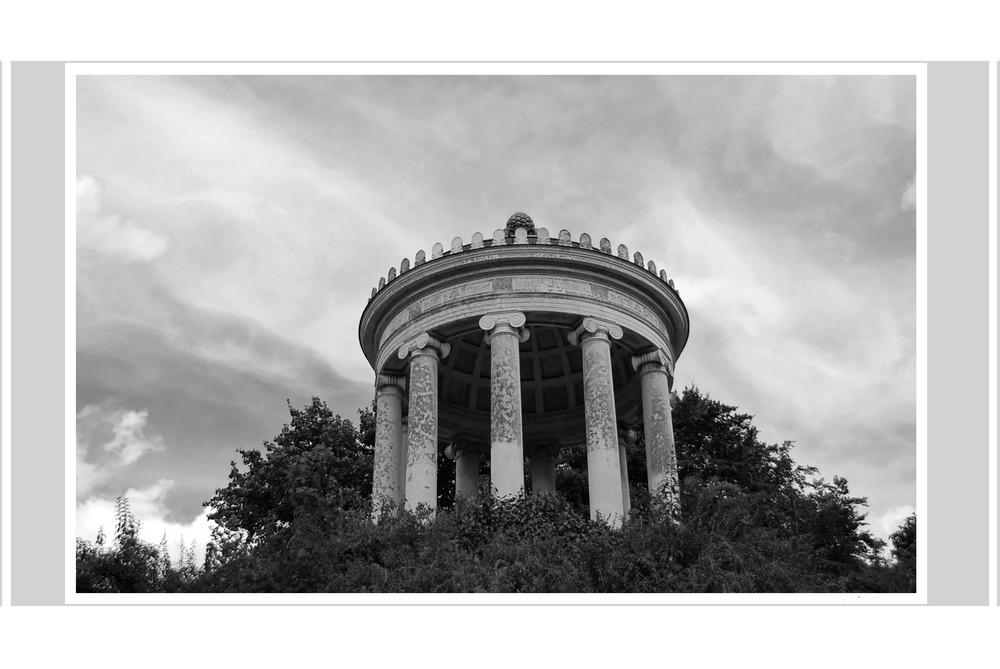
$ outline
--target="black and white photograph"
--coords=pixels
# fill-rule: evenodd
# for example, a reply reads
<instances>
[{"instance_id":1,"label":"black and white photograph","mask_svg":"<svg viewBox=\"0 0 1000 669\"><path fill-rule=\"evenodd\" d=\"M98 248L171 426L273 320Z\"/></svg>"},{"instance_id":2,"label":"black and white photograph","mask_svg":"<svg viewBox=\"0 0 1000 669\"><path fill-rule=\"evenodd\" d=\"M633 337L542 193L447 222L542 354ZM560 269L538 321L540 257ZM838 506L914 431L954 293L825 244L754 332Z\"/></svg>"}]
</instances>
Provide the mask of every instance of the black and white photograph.
<instances>
[{"instance_id":1,"label":"black and white photograph","mask_svg":"<svg viewBox=\"0 0 1000 669\"><path fill-rule=\"evenodd\" d=\"M714 596L740 593L921 594L917 557L922 510L920 429L921 141L918 76L905 68L775 68L753 74L720 67L661 74L221 73L225 68L157 73L78 73L73 81L75 204L75 304L69 304L75 347L75 531L75 593L296 593L612 593Z\"/></svg>"}]
</instances>

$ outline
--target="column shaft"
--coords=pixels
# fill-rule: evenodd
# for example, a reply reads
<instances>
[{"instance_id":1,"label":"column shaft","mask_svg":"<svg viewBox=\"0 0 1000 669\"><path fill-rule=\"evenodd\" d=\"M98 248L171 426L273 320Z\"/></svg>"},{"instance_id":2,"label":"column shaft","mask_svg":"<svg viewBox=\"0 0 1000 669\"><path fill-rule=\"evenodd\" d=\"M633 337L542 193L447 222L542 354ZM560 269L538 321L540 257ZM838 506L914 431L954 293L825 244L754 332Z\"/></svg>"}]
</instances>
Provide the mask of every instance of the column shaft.
<instances>
[{"instance_id":1,"label":"column shaft","mask_svg":"<svg viewBox=\"0 0 1000 669\"><path fill-rule=\"evenodd\" d=\"M402 419L402 430L400 444L400 460L399 476L400 506L405 505L405 494L407 473L408 453L408 418L404 415Z\"/></svg>"},{"instance_id":2,"label":"column shaft","mask_svg":"<svg viewBox=\"0 0 1000 669\"><path fill-rule=\"evenodd\" d=\"M670 507L677 508L679 489L670 401L669 381L665 367L657 363L647 363L641 367L641 385L648 485L651 496L659 495Z\"/></svg>"},{"instance_id":3,"label":"column shaft","mask_svg":"<svg viewBox=\"0 0 1000 669\"><path fill-rule=\"evenodd\" d=\"M372 515L377 519L386 503L391 503L398 508L402 501L402 490L399 485L402 467L400 448L402 435L402 390L398 385L386 383L378 388L376 395L376 424L372 500Z\"/></svg>"},{"instance_id":4,"label":"column shaft","mask_svg":"<svg viewBox=\"0 0 1000 669\"><path fill-rule=\"evenodd\" d=\"M480 457L478 453L463 450L458 453L455 461L456 465L456 480L455 497L463 499L474 500L478 495L478 482Z\"/></svg>"},{"instance_id":5,"label":"column shaft","mask_svg":"<svg viewBox=\"0 0 1000 669\"><path fill-rule=\"evenodd\" d=\"M532 471L532 487L533 493L544 492L555 492L556 488L555 483L555 475L556 471L554 458L549 453L538 453L531 459Z\"/></svg>"},{"instance_id":6,"label":"column shaft","mask_svg":"<svg viewBox=\"0 0 1000 669\"><path fill-rule=\"evenodd\" d=\"M407 450L407 467L405 491L405 509L414 511L420 504L436 510L437 496L438 417L438 356L435 349L419 349L412 353L409 369L409 400Z\"/></svg>"},{"instance_id":7,"label":"column shaft","mask_svg":"<svg viewBox=\"0 0 1000 669\"><path fill-rule=\"evenodd\" d=\"M491 484L497 495L502 497L520 494L524 488L524 467L519 344L526 335L522 328L525 322L525 316L518 312L503 314L490 314L481 318L479 325L486 331L490 346L491 394Z\"/></svg>"},{"instance_id":8,"label":"column shaft","mask_svg":"<svg viewBox=\"0 0 1000 669\"><path fill-rule=\"evenodd\" d=\"M631 507L630 500L630 492L627 465L627 454L625 444L620 444L619 449L620 471L622 491L623 510L623 514L626 518L630 512Z\"/></svg>"},{"instance_id":9,"label":"column shaft","mask_svg":"<svg viewBox=\"0 0 1000 669\"><path fill-rule=\"evenodd\" d=\"M588 474L591 519L597 519L599 515L610 525L617 527L621 525L624 515L623 497L617 422L613 387L609 337L604 331L582 336L583 365Z\"/></svg>"}]
</instances>

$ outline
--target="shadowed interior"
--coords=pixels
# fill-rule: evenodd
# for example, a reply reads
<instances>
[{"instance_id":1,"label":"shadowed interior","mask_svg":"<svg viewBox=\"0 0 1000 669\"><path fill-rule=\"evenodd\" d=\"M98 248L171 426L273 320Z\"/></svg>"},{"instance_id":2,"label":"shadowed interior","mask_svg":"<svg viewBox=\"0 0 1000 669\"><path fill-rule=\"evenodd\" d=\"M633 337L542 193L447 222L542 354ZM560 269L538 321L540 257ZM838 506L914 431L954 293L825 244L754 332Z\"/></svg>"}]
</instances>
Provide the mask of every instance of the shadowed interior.
<instances>
[{"instance_id":1,"label":"shadowed interior","mask_svg":"<svg viewBox=\"0 0 1000 669\"><path fill-rule=\"evenodd\" d=\"M567 336L579 324L580 316L537 312L527 314L529 338L519 344L523 430L525 454L530 456L535 447L555 443L566 445L585 441L584 418L584 399L581 349L569 343ZM435 336L452 344L451 352L439 365L439 435L442 442L463 438L471 449L488 455L490 426L490 348L476 318L450 324L435 331ZM624 337L611 344L612 372L619 418L623 422L633 422L639 418L636 410L639 388L630 357L649 348L644 339L626 330Z\"/></svg>"}]
</instances>

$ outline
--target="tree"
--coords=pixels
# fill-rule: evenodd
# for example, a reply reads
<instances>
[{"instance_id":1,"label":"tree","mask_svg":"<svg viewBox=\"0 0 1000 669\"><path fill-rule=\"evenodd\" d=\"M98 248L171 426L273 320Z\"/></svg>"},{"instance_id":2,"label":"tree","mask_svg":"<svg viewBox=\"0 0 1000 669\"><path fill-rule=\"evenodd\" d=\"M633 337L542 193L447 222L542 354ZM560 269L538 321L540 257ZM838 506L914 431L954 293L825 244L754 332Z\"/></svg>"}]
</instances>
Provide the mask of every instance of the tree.
<instances>
[{"instance_id":1,"label":"tree","mask_svg":"<svg viewBox=\"0 0 1000 669\"><path fill-rule=\"evenodd\" d=\"M906 591L916 592L917 550L917 539L916 516L914 512L908 516L897 530L890 535L890 542L892 546L891 553L896 562L894 568L899 579Z\"/></svg>"},{"instance_id":2,"label":"tree","mask_svg":"<svg viewBox=\"0 0 1000 669\"><path fill-rule=\"evenodd\" d=\"M170 568L164 553L150 546L153 575L108 577L106 566L143 550L127 543L139 524L121 500L115 541L113 551L78 541L78 575L97 590L307 592L843 592L907 590L915 584L915 519L893 534L893 564L878 558L883 545L865 530L865 498L852 495L844 478L820 479L815 468L798 465L791 456L792 443L762 443L750 417L689 387L674 408L675 438L682 485L682 514L679 522L642 501L646 481L643 439L625 449L633 495L633 515L620 531L589 520L585 446L564 449L557 470L557 493L496 500L485 487L476 501L453 499L453 462L439 457L439 505L435 518L405 512L371 523L370 504L375 417L373 409L361 409L358 427L334 414L317 398L300 410L289 405L291 420L263 450L240 450L242 466L233 463L229 483L206 504L216 525L206 550L204 569L193 569L194 545L182 548L177 568Z\"/></svg>"},{"instance_id":3,"label":"tree","mask_svg":"<svg viewBox=\"0 0 1000 669\"><path fill-rule=\"evenodd\" d=\"M140 523L131 512L127 498L119 496L116 501L116 536L110 548L104 545L102 528L98 535L98 541L93 544L78 538L76 544L76 578L77 592L154 592L160 590L160 556L156 548L140 539L138 535Z\"/></svg>"},{"instance_id":4,"label":"tree","mask_svg":"<svg viewBox=\"0 0 1000 669\"><path fill-rule=\"evenodd\" d=\"M215 496L204 505L210 508L209 519L232 532L245 532L248 541L270 536L302 517L313 515L330 505L347 509L362 506L371 495L374 442L374 413L370 410L360 410L360 432L350 421L334 415L319 398L314 397L304 409L296 409L288 402L291 420L271 442L264 442L264 451L240 448L243 468L232 462L228 486L217 490Z\"/></svg>"},{"instance_id":5,"label":"tree","mask_svg":"<svg viewBox=\"0 0 1000 669\"><path fill-rule=\"evenodd\" d=\"M808 477L816 473L815 468L797 465L791 457L792 442L785 442L781 445L764 443L759 440L757 428L752 425L752 415L739 413L736 407L724 404L705 395L696 387L689 387L680 394L672 412L676 450L680 479L696 478L705 481L713 480L731 483L748 492L774 492L789 486L800 489L804 486Z\"/></svg>"}]
</instances>

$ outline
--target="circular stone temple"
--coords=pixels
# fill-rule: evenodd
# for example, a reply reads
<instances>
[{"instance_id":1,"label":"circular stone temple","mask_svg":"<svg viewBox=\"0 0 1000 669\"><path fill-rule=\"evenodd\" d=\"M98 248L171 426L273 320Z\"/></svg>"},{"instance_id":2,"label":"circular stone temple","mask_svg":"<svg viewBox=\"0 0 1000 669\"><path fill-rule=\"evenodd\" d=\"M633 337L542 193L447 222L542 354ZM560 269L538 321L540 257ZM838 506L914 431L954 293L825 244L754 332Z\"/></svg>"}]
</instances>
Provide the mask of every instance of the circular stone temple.
<instances>
[{"instance_id":1,"label":"circular stone temple","mask_svg":"<svg viewBox=\"0 0 1000 669\"><path fill-rule=\"evenodd\" d=\"M672 281L637 252L631 258L625 244L614 248L606 238L595 243L587 233L574 240L566 229L553 236L524 213L517 213L488 239L477 232L468 244L456 236L448 249L436 243L429 259L422 250L381 279L361 317L359 335L362 348L376 375L376 429L373 487L373 513L377 518L387 502L412 510L421 505L437 507L437 459L442 454L456 461L456 497L476 496L480 458L490 458L490 484L499 497L523 492L526 460L530 463L532 491L553 491L560 448L586 443L591 517L619 526L630 507L624 444L636 436L628 428L643 421L649 490L675 509L679 493L670 404L674 365L688 339L689 315Z\"/></svg>"}]
</instances>

